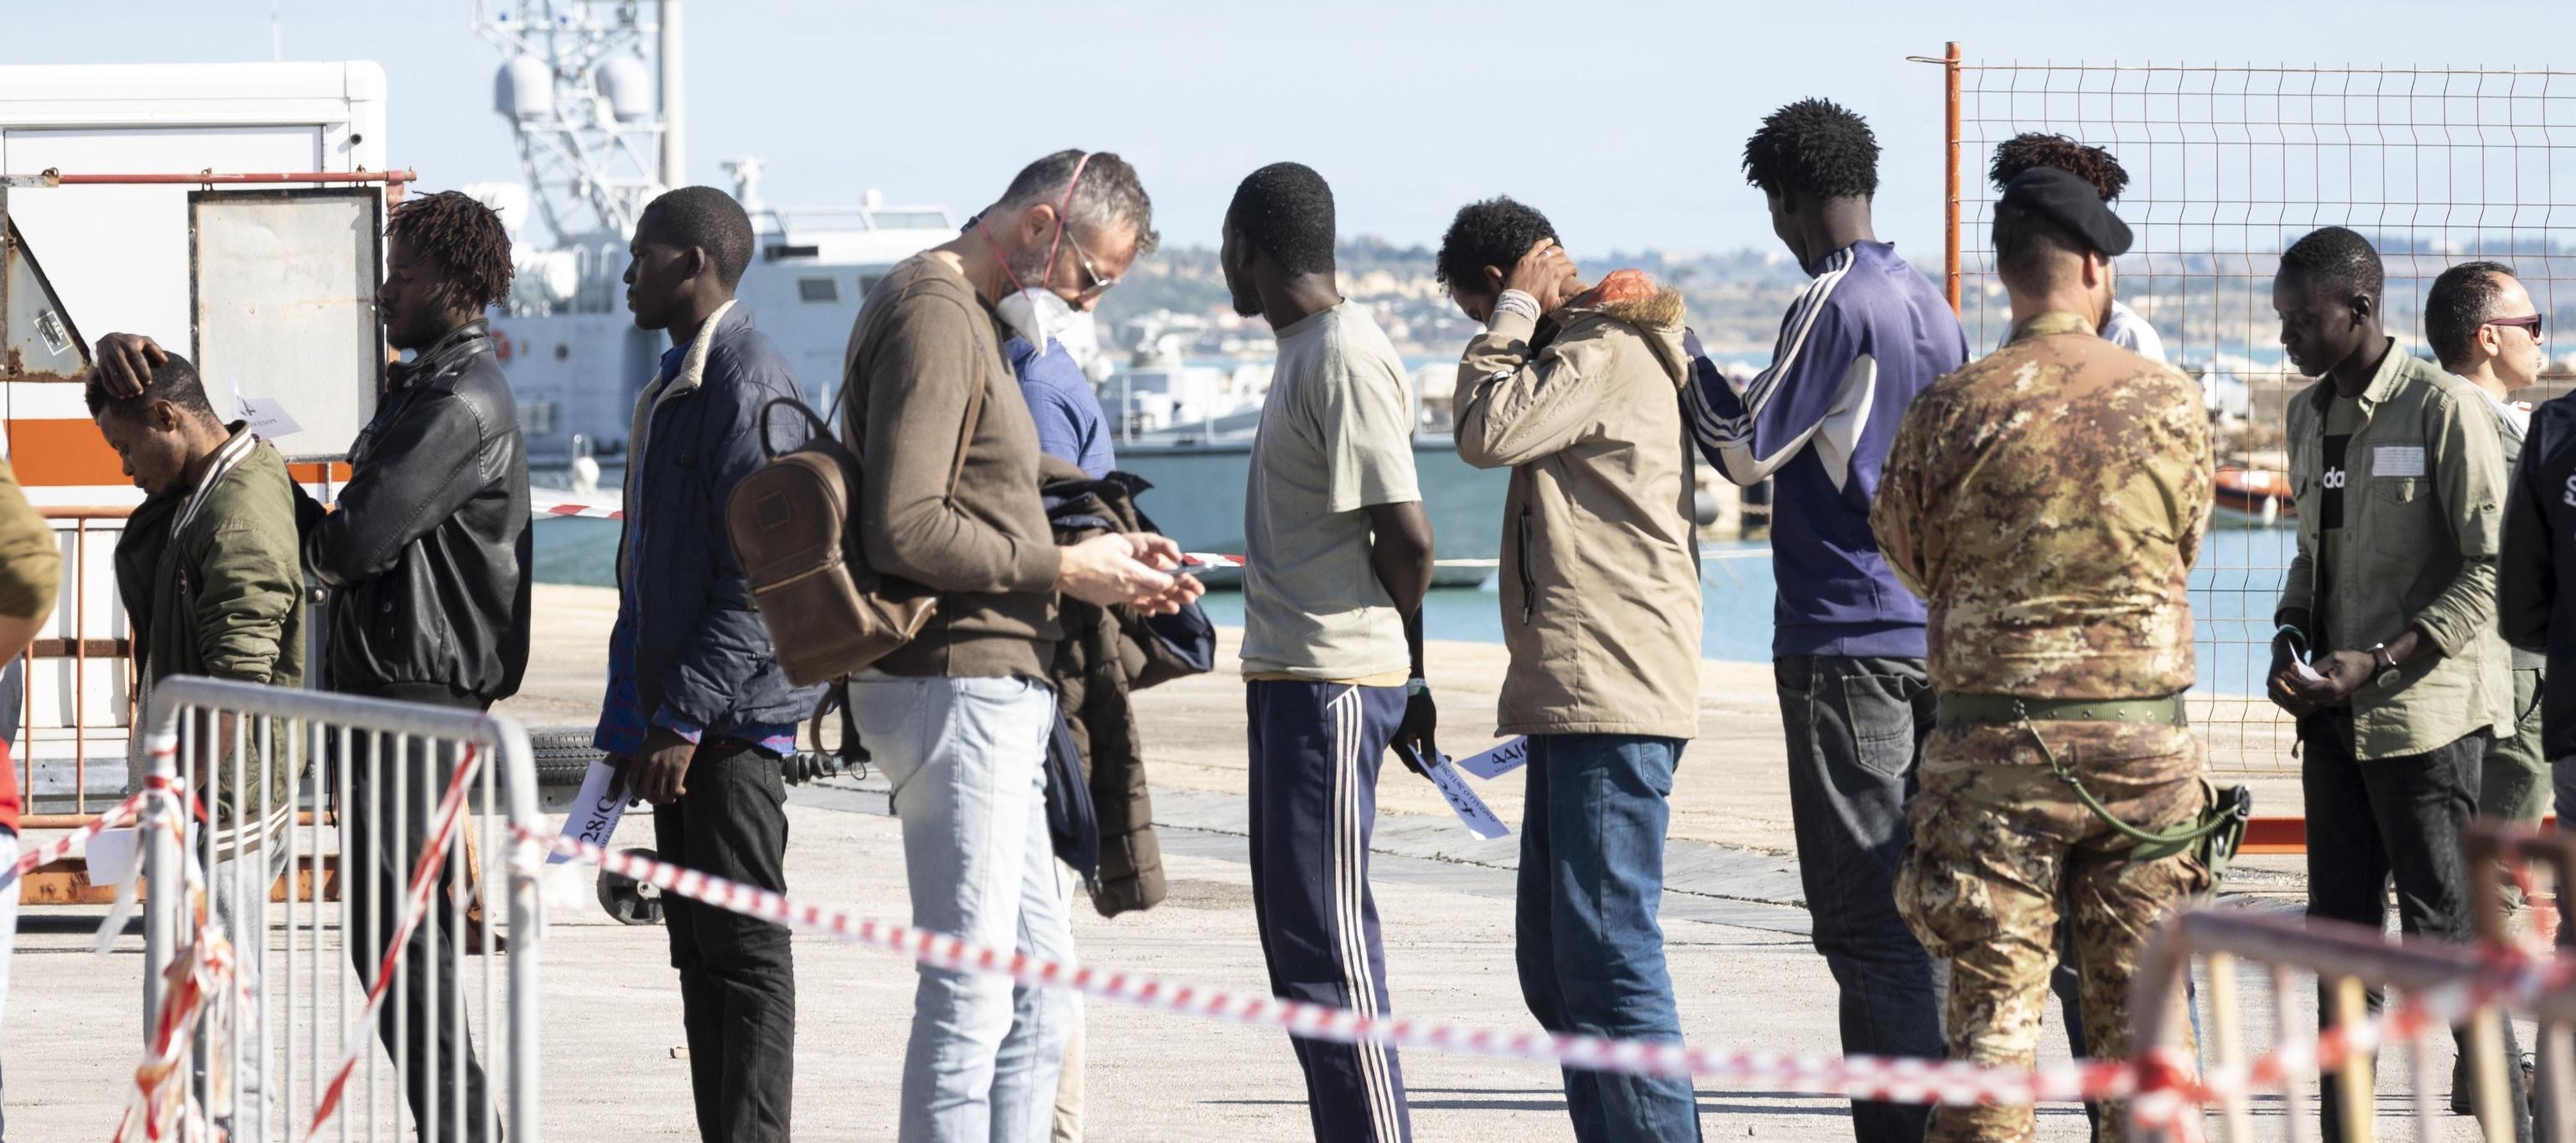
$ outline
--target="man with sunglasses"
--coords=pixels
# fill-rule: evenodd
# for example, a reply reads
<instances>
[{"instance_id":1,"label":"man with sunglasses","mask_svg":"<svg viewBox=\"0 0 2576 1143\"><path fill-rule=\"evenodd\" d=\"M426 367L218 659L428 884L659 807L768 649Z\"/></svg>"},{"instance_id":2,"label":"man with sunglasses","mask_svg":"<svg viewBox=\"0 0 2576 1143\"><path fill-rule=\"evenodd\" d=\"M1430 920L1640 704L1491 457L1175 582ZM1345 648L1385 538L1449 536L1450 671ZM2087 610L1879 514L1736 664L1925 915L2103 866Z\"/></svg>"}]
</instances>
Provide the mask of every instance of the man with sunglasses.
<instances>
[{"instance_id":1,"label":"man with sunglasses","mask_svg":"<svg viewBox=\"0 0 2576 1143\"><path fill-rule=\"evenodd\" d=\"M2452 266L2435 279L2426 297L2424 319L2427 341L2445 369L2476 387L2496 417L2507 472L2518 462L2532 418L2531 405L2513 400L2513 394L2536 383L2547 360L2542 345L2542 316L2510 267L2490 261L2473 261ZM2542 749L2541 704L2546 657L2541 650L2516 648L2511 651L2515 723L2501 728L2482 761L2478 816L2538 825L2547 812L2551 787L2549 763ZM2511 877L2502 877L2501 887L2508 910L2521 908L2521 893Z\"/></svg>"},{"instance_id":2,"label":"man with sunglasses","mask_svg":"<svg viewBox=\"0 0 2576 1143\"><path fill-rule=\"evenodd\" d=\"M1117 464L1106 413L1084 370L1089 358L1097 354L1097 336L1090 309L1118 278L1101 274L1089 256L1068 232L1064 249L1073 256L1080 290L1068 319L1036 342L1017 331L1003 342L1002 352L1012 369L1033 419L1040 451L1073 464L1094 480L1106 476ZM970 220L968 232L981 222Z\"/></svg>"},{"instance_id":3,"label":"man with sunglasses","mask_svg":"<svg viewBox=\"0 0 2576 1143\"><path fill-rule=\"evenodd\" d=\"M1096 481L1115 469L1115 455L1105 413L1083 368L1087 357L1079 359L1067 342L1084 345L1096 353L1097 335L1091 324L1091 307L1118 279L1101 273L1069 228L1063 236L1063 248L1079 272L1069 321L1035 341L1016 331L1001 346L1031 415L1039 451L1072 464ZM1052 1137L1054 1143L1079 1143L1083 1136L1083 1048L1085 1041L1081 996L1069 997L1071 1016L1055 1098ZM1067 902L1072 902L1077 873L1059 864L1056 871L1059 887ZM980 216L968 221L963 233L971 237L983 222Z\"/></svg>"},{"instance_id":4,"label":"man with sunglasses","mask_svg":"<svg viewBox=\"0 0 2576 1143\"><path fill-rule=\"evenodd\" d=\"M892 810L901 819L914 926L1059 962L1071 958L1069 925L1045 821L1043 761L1056 707L1047 676L1059 636L1055 595L1167 614L1200 594L1196 580L1172 574L1179 550L1160 536L1113 534L1057 546L1038 493L1039 449L1029 410L998 347L1014 331L1037 344L1156 241L1149 203L1133 168L1114 155L1064 150L1026 166L968 234L905 260L868 292L845 357L841 439L856 445L868 475L856 497L854 525L872 569L936 592L937 611L914 638L850 681L848 703L860 734L893 786ZM1034 1143L1050 1135L1062 1051L1074 1017L1064 991L1016 988L1004 977L921 966L902 1081L898 1138L905 1143Z\"/></svg>"},{"instance_id":5,"label":"man with sunglasses","mask_svg":"<svg viewBox=\"0 0 2576 1143\"><path fill-rule=\"evenodd\" d=\"M2403 930L2409 935L2466 943L2472 934L2460 838L2476 811L2483 759L2492 734L2515 726L2508 655L2498 630L2497 568L2506 480L2496 419L2475 387L2402 349L2384 330L2384 268L2377 250L2350 228L2328 227L2301 238L2282 254L2272 293L2286 357L2300 373L2319 380L2288 399L2286 439L2298 519L2296 548L2277 611L2270 697L2298 719L2307 840L2308 916L2381 929L2387 881L2394 879ZM2531 1138L2520 1069L2507 1066L2508 1114L2520 1139ZM2324 1143L2342 1143L2339 1118L2324 1117ZM2331 1106L2340 1079L2328 1075L2324 1091ZM2510 1061L2511 1022L2503 1024Z\"/></svg>"}]
</instances>

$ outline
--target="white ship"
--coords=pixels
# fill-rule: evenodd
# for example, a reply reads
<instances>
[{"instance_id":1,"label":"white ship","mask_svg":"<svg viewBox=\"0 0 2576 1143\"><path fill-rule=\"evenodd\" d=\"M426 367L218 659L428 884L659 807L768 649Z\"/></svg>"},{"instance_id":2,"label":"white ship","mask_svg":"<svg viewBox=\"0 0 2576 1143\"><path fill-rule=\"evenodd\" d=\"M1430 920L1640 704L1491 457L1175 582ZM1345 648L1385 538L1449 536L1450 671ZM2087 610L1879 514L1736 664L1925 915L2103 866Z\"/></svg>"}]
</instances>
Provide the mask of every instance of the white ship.
<instances>
[{"instance_id":1,"label":"white ship","mask_svg":"<svg viewBox=\"0 0 2576 1143\"><path fill-rule=\"evenodd\" d=\"M531 457L543 482L582 484L568 474L588 456L612 483L619 479L634 402L658 367L664 335L635 328L622 300L628 238L645 205L666 189L687 184L681 5L673 0L650 6L594 0L519 0L505 7L477 6L475 26L505 56L494 86L494 107L514 132L526 182L468 187L512 225L519 277L492 331L516 396ZM853 208L808 211L771 209L761 199L762 160L745 156L723 164L759 235L758 249L736 293L794 365L808 402L821 409L835 398L847 339L864 293L901 259L955 237L960 223L938 206L889 206L872 190ZM1163 530L1193 550L1240 552L1248 453L1267 379L1267 364L1191 365L1150 345L1124 368L1096 379L1118 442L1120 465L1158 486L1143 504ZM1419 421L1417 456L1443 559L1443 582L1473 585L1485 579L1499 547L1504 474L1471 470L1458 460L1441 410ZM538 538L543 575L609 583L615 527L550 520Z\"/></svg>"},{"instance_id":2,"label":"white ship","mask_svg":"<svg viewBox=\"0 0 2576 1143\"><path fill-rule=\"evenodd\" d=\"M636 329L622 299L629 238L645 205L668 188L687 185L679 0L649 6L570 0L522 0L502 10L476 9L476 28L506 55L494 85L494 108L513 129L527 182L471 187L512 226L519 272L508 304L492 323L496 343L516 395L533 463L561 468L586 451L612 467L622 459L636 395L653 376L666 344L661 333ZM737 295L793 364L810 405L824 406L839 381L842 352L860 300L877 279L905 257L956 236L957 226L939 207L888 206L873 190L853 208L807 211L770 209L760 200L761 159L745 156L725 162L736 197L753 217L759 243Z\"/></svg>"}]
</instances>

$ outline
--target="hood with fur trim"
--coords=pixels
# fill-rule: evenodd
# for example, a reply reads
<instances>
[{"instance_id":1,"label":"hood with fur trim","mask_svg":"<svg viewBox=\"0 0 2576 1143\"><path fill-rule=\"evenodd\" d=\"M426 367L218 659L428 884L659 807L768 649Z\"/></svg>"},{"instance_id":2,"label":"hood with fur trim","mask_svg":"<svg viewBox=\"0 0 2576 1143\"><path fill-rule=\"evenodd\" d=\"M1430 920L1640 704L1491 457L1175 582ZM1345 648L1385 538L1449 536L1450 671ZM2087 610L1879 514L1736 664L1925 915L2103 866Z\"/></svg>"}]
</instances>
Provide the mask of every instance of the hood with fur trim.
<instances>
[{"instance_id":1,"label":"hood with fur trim","mask_svg":"<svg viewBox=\"0 0 2576 1143\"><path fill-rule=\"evenodd\" d=\"M1594 315L1633 326L1643 337L1677 390L1689 377L1689 356L1683 346L1685 302L1681 293L1640 270L1624 269L1615 271L1569 303L1562 323L1569 328Z\"/></svg>"}]
</instances>

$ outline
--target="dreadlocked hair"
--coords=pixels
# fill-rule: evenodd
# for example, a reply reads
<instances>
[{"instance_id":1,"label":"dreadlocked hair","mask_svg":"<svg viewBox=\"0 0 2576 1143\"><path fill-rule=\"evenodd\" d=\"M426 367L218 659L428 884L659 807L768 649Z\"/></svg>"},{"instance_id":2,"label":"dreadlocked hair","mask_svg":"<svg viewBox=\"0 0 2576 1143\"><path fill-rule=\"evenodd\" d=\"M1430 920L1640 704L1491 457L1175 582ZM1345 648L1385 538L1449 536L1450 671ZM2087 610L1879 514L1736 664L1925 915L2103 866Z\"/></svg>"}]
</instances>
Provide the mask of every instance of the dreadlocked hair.
<instances>
[{"instance_id":1,"label":"dreadlocked hair","mask_svg":"<svg viewBox=\"0 0 2576 1143\"><path fill-rule=\"evenodd\" d=\"M2065 135L2033 132L2018 135L1996 146L1989 179L1999 191L2028 170L2050 168L2067 171L2089 182L2105 202L2114 201L2129 183L2129 175L2112 154L2100 147L2087 145Z\"/></svg>"},{"instance_id":2,"label":"dreadlocked hair","mask_svg":"<svg viewBox=\"0 0 2576 1143\"><path fill-rule=\"evenodd\" d=\"M409 199L392 208L387 225L387 237L405 240L416 255L437 267L445 279L439 300L446 309L475 312L505 300L514 275L510 240L496 212L472 197L457 191L445 191Z\"/></svg>"}]
</instances>

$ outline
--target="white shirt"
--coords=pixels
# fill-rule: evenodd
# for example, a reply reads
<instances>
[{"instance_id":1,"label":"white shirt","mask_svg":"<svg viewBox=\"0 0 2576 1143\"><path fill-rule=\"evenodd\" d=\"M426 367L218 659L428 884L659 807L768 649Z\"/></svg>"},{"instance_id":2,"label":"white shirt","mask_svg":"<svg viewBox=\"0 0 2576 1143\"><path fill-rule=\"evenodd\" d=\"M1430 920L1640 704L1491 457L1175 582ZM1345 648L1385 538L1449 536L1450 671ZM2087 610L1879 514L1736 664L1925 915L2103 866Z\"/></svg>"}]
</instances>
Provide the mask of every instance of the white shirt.
<instances>
[{"instance_id":1,"label":"white shirt","mask_svg":"<svg viewBox=\"0 0 2576 1143\"><path fill-rule=\"evenodd\" d=\"M2480 386L2477 391L2487 400L2499 420L2500 428L2510 443L2518 446L2526 437L2532 412L2531 406L2525 403L2506 400L2497 397Z\"/></svg>"},{"instance_id":2,"label":"white shirt","mask_svg":"<svg viewBox=\"0 0 2576 1143\"><path fill-rule=\"evenodd\" d=\"M2162 364L2168 363L2159 335L2147 321L2124 303L2114 299L2110 317L2099 332L2104 339Z\"/></svg>"}]
</instances>

